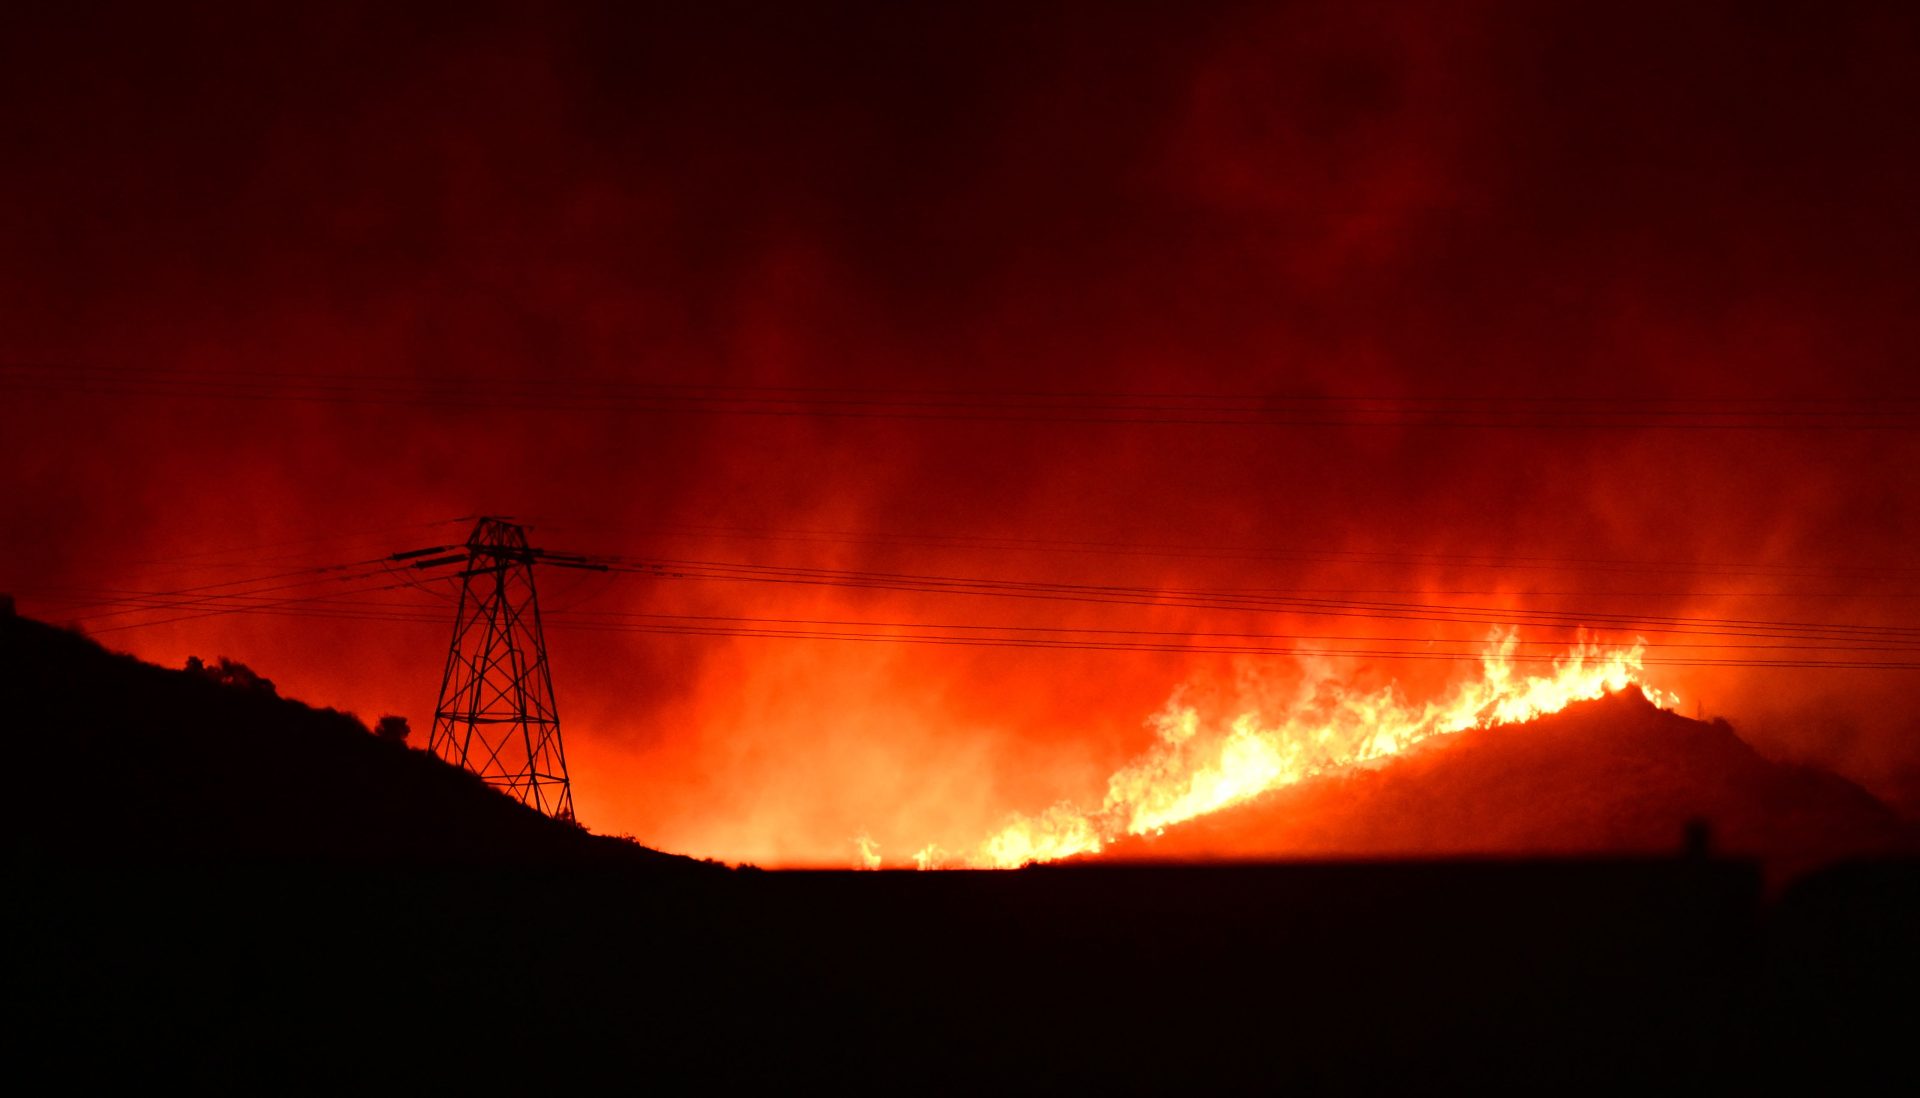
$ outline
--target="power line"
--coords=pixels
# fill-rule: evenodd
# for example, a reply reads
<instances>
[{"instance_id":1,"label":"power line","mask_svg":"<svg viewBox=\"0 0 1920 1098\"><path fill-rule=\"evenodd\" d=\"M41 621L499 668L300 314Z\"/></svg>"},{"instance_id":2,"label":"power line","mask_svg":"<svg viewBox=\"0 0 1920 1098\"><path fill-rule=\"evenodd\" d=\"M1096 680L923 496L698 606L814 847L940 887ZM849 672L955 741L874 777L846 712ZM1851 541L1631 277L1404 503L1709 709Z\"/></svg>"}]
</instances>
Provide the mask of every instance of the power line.
<instances>
[{"instance_id":1,"label":"power line","mask_svg":"<svg viewBox=\"0 0 1920 1098\"><path fill-rule=\"evenodd\" d=\"M0 386L23 392L137 398L174 397L205 399L457 408L1010 423L1341 428L1367 427L1490 430L1911 431L1920 426L1920 402L1899 399L1821 400L1742 398L1714 400L1596 397L1379 397L1326 395L1115 393L657 384L545 377L524 379L245 371L0 363Z\"/></svg>"},{"instance_id":2,"label":"power line","mask_svg":"<svg viewBox=\"0 0 1920 1098\"><path fill-rule=\"evenodd\" d=\"M1603 626L1663 633L1819 640L1908 640L1920 636L1920 629L1847 623L1618 614L1576 609L1539 610L1449 603L1312 598L1284 595L1252 595L1200 589L1128 587L759 565L733 562L667 560L564 554L553 557L553 563L650 577L730 582L783 583L966 596L1037 599L1172 610L1216 610L1482 625L1518 624L1557 629ZM397 575L391 560L377 559L277 573L162 592L130 592L146 599L163 599L179 606L217 604L224 595L252 595L300 589L383 574ZM447 548L436 547L395 556L418 558ZM264 581L303 576L288 583L265 585Z\"/></svg>"},{"instance_id":3,"label":"power line","mask_svg":"<svg viewBox=\"0 0 1920 1098\"><path fill-rule=\"evenodd\" d=\"M132 565L157 564L181 564L188 561L201 561L209 557L239 557L243 559L233 564L261 563L303 556L310 554L289 554L286 558L260 555L268 550L301 546L329 545L373 541L389 541L396 535L463 523L465 519L446 519L425 523L412 523L359 532L280 540L241 546L228 546L172 554L163 558L151 558L128 561ZM185 567L223 567L221 563L185 565Z\"/></svg>"},{"instance_id":4,"label":"power line","mask_svg":"<svg viewBox=\"0 0 1920 1098\"><path fill-rule=\"evenodd\" d=\"M1677 665L1907 668L1903 661L1846 659L1920 652L1920 629L1844 622L1608 613L1572 608L1541 610L1428 601L1339 598L1267 591L1166 588L770 565L747 562L528 551L526 561L659 580L798 585L956 597L1064 602L1183 614L1221 612L1418 624L1434 627L1527 628L1576 636L1516 642L1519 660L1554 660L1528 651L1576 642L1590 628L1650 635L1648 662ZM750 637L1103 651L1196 652L1259 655L1317 655L1398 659L1479 659L1478 652L1447 651L1463 645L1483 646L1486 639L1379 632L1222 629L1201 621L1188 628L1032 625L984 621L866 620L562 611L550 615L559 627L673 635ZM360 598L365 595L410 590L444 598L428 584L455 577L434 570L470 559L461 547L437 545L361 560L288 569L164 590L48 591L52 599L79 604L77 622L145 617L94 628L102 633L236 614L273 614L397 622L435 621L416 606Z\"/></svg>"},{"instance_id":5,"label":"power line","mask_svg":"<svg viewBox=\"0 0 1920 1098\"><path fill-rule=\"evenodd\" d=\"M1920 576L1920 567L1847 566L1835 567L1737 562L1670 561L1521 555L1480 552L1468 554L1429 553L1400 550L1339 550L1277 546L1170 544L935 534L897 534L851 531L779 529L687 524L646 527L619 527L565 522L556 528L606 531L629 535L950 549L955 551L1030 552L1345 564L1472 567L1503 570L1612 571L1665 575L1754 576L1803 578L1870 577L1893 574Z\"/></svg>"},{"instance_id":6,"label":"power line","mask_svg":"<svg viewBox=\"0 0 1920 1098\"><path fill-rule=\"evenodd\" d=\"M689 561L607 558L611 569L656 577L799 585L1181 609L1193 609L1489 624L1524 623L1571 628L1600 623L1684 633L1722 625L1738 626L1743 631L1729 635L1830 634L1836 638L1920 636L1920 629L1855 625L1844 623L1772 622L1758 620L1610 614L1574 611L1541 611L1451 604L1244 596L1215 591L1033 582Z\"/></svg>"},{"instance_id":7,"label":"power line","mask_svg":"<svg viewBox=\"0 0 1920 1098\"><path fill-rule=\"evenodd\" d=\"M587 615L550 615L550 623L559 628L665 635L815 640L1057 650L1299 656L1466 662L1480 662L1486 638L1432 638L1363 634L1262 633L1025 626L1004 624L852 621L601 612ZM1908 661L1792 658L1773 653L1800 652L1812 655L1906 654L1920 650L1914 646L1854 644L1760 645L1641 641L1644 665L1908 670L1917 665ZM358 602L328 597L269 600L207 608L181 618L116 627L125 628L234 613L441 625L443 612L414 609L385 602ZM1567 658L1559 652L1518 651L1507 655L1509 663L1550 664ZM1515 639L1514 647L1564 650L1569 641ZM1477 650L1434 651L1433 645L1475 645ZM401 589L402 583L362 589L358 594ZM1419 649L1350 646L1410 644L1422 645ZM1734 657L1698 654L1717 651L1741 653ZM1281 645L1244 642L1285 640L1295 643Z\"/></svg>"},{"instance_id":8,"label":"power line","mask_svg":"<svg viewBox=\"0 0 1920 1098\"><path fill-rule=\"evenodd\" d=\"M614 611L555 611L546 613L548 621L565 621L586 628L615 628L628 621L648 623L691 623L712 628L804 627L937 632L992 631L1072 637L1076 635L1155 638L1189 638L1362 643L1394 643L1484 647L1487 636L1447 637L1342 633L1265 632L1120 628L1093 626L1043 626L1002 623L935 622L854 619L776 618ZM345 596L392 591L415 585L404 582L366 587L335 595L272 599L262 596L221 596L234 601L208 611L250 613L282 609L384 613L396 620L440 620L436 611L409 604L353 599ZM1888 643L1750 644L1713 641L1641 641L1636 643L1645 648L1735 651L1885 652L1920 652L1920 640L1908 646ZM1512 643L1522 647L1564 648L1568 641L1515 638ZM177 608L178 604L159 600L129 599L125 605L161 609Z\"/></svg>"}]
</instances>

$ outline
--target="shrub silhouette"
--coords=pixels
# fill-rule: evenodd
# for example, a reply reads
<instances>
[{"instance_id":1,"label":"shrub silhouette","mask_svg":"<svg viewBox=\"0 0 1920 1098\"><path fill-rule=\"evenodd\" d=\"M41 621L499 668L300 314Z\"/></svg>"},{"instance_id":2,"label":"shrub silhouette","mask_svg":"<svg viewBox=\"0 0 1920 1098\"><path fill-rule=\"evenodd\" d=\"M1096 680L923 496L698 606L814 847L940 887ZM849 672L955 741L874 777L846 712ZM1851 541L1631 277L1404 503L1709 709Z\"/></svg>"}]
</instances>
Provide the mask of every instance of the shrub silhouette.
<instances>
[{"instance_id":1,"label":"shrub silhouette","mask_svg":"<svg viewBox=\"0 0 1920 1098\"><path fill-rule=\"evenodd\" d=\"M198 656L190 656L186 662L186 670L224 685L278 696L275 684L243 663L221 656L214 665L205 664Z\"/></svg>"}]
</instances>

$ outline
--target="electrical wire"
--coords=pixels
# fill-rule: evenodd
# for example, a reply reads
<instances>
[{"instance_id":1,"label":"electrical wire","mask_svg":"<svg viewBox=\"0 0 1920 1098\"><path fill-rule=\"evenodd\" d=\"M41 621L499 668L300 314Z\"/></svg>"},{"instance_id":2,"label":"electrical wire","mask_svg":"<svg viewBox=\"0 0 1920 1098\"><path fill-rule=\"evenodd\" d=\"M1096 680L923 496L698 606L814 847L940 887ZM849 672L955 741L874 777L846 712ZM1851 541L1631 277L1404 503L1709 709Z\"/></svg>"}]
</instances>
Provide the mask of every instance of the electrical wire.
<instances>
[{"instance_id":1,"label":"electrical wire","mask_svg":"<svg viewBox=\"0 0 1920 1098\"><path fill-rule=\"evenodd\" d=\"M1910 432L1920 427L1920 402L1903 399L1665 399L1606 397L1383 397L1323 395L1073 392L696 385L558 377L508 378L305 373L12 362L0 364L0 386L14 391L95 397L177 398L418 407L1008 423L1239 426L1303 428L1387 427L1491 430L1836 431Z\"/></svg>"}]
</instances>

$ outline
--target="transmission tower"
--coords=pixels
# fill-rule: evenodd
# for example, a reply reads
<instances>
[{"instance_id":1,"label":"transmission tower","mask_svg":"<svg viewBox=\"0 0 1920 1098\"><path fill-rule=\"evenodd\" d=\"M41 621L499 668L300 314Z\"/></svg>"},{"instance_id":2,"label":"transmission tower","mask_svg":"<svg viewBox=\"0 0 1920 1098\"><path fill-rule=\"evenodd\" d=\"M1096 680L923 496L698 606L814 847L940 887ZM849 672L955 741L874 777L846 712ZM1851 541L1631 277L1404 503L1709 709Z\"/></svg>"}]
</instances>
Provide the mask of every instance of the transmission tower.
<instances>
[{"instance_id":1,"label":"transmission tower","mask_svg":"<svg viewBox=\"0 0 1920 1098\"><path fill-rule=\"evenodd\" d=\"M468 539L461 594L429 746L440 758L478 774L483 780L549 816L573 820L573 803L534 583L533 563L545 554L529 547L523 526L497 518L481 518Z\"/></svg>"}]
</instances>

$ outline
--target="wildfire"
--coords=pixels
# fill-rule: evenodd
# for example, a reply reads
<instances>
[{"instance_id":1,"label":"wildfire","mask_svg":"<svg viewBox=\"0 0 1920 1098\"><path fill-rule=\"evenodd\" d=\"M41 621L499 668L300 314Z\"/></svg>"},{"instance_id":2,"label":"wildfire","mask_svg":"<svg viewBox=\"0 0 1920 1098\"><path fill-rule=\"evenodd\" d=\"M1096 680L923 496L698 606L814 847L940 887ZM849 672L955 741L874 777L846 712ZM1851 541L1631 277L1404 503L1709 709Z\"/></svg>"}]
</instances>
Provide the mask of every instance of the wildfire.
<instances>
[{"instance_id":1,"label":"wildfire","mask_svg":"<svg viewBox=\"0 0 1920 1098\"><path fill-rule=\"evenodd\" d=\"M1121 836L1149 834L1318 775L1391 757L1433 737L1474 728L1522 722L1635 684L1656 704L1671 709L1678 699L1642 682L1643 642L1610 649L1582 638L1544 674L1524 674L1513 666L1517 632L1496 632L1483 652L1480 677L1458 684L1443 699L1418 705L1408 702L1394 683L1373 691L1353 690L1324 674L1309 674L1283 712L1271 715L1254 708L1211 722L1179 692L1150 721L1159 737L1149 750L1111 776L1102 805L1090 810L1063 801L1036 815L1016 817L974 850L949 853L931 845L914 856L919 867L1011 868L1099 851ZM863 864L878 864L878 848L862 844Z\"/></svg>"}]
</instances>

